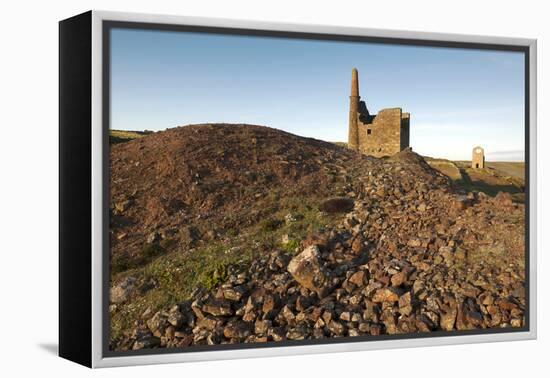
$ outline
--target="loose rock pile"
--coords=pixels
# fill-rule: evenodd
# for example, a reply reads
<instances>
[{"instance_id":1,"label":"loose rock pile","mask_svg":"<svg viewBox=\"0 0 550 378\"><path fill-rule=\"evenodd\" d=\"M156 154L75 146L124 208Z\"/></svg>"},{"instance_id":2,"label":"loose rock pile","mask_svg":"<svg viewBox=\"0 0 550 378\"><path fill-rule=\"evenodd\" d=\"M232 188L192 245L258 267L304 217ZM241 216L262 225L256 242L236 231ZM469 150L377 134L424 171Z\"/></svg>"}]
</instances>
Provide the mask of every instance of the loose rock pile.
<instances>
[{"instance_id":1,"label":"loose rock pile","mask_svg":"<svg viewBox=\"0 0 550 378\"><path fill-rule=\"evenodd\" d=\"M480 193L459 193L450 186L447 178L433 171L421 157L408 150L386 160L381 160L349 187L346 201L329 199L329 203L320 205L321 209L335 209L335 203L349 204L341 209L347 213L341 225L326 229L302 241L297 254L293 255L281 250L264 251L246 270L231 270L226 281L209 291L197 287L190 300L158 312L147 311L137 322L133 333L112 346L116 350L232 343L314 339L332 337L463 330L523 326L525 321L524 258L524 205L512 203L510 196L502 193L493 199Z\"/></svg>"}]
</instances>

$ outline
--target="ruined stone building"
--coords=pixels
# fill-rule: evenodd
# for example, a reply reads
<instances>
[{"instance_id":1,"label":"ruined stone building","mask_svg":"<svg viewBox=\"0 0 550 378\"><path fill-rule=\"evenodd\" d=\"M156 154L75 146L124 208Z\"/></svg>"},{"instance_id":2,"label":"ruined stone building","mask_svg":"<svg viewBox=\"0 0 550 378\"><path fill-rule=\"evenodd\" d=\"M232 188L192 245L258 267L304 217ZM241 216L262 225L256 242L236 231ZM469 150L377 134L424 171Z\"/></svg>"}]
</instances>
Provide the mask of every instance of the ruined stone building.
<instances>
[{"instance_id":1,"label":"ruined stone building","mask_svg":"<svg viewBox=\"0 0 550 378\"><path fill-rule=\"evenodd\" d=\"M358 79L358 71L354 67L352 74L349 117L348 147L364 154L379 157L392 155L408 147L409 147L409 136L410 114L402 112L402 108L381 109L377 115L370 114L364 101L360 101Z\"/></svg>"},{"instance_id":2,"label":"ruined stone building","mask_svg":"<svg viewBox=\"0 0 550 378\"><path fill-rule=\"evenodd\" d=\"M481 169L485 168L485 164L484 149L479 146L475 146L472 152L472 168L477 169Z\"/></svg>"}]
</instances>

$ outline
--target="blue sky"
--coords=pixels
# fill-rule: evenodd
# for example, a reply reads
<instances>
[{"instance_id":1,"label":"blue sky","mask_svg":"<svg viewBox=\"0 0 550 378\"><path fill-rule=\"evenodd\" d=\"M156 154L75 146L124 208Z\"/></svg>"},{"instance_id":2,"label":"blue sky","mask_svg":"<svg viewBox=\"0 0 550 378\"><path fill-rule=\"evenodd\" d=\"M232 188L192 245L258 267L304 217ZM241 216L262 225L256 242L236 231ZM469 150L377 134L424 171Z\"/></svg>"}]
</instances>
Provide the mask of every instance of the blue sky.
<instances>
[{"instance_id":1,"label":"blue sky","mask_svg":"<svg viewBox=\"0 0 550 378\"><path fill-rule=\"evenodd\" d=\"M111 128L126 130L162 130L180 125L216 122L260 124L280 129L299 135L330 141L347 141L347 128L351 71L354 66L359 70L360 94L372 114L383 108L400 107L411 114L411 146L416 152L430 156L453 159L471 159L471 149L476 145L484 146L488 160L523 160L524 139L524 62L522 53L427 47L221 35L182 32L112 29L111 38Z\"/></svg>"}]
</instances>

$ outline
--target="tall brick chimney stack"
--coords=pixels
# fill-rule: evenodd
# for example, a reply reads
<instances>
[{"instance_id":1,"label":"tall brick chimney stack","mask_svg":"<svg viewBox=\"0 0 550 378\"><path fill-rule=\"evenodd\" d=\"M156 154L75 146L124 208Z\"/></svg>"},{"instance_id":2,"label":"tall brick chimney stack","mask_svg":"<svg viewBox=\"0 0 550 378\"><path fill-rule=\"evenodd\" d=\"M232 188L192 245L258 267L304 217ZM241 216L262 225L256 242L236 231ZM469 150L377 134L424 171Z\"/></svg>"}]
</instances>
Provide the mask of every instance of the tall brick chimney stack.
<instances>
[{"instance_id":1,"label":"tall brick chimney stack","mask_svg":"<svg viewBox=\"0 0 550 378\"><path fill-rule=\"evenodd\" d=\"M353 68L352 73L351 87L350 102L349 124L348 137L348 147L354 150L358 150L359 146L358 117L360 97L359 95L358 72L356 68Z\"/></svg>"}]
</instances>

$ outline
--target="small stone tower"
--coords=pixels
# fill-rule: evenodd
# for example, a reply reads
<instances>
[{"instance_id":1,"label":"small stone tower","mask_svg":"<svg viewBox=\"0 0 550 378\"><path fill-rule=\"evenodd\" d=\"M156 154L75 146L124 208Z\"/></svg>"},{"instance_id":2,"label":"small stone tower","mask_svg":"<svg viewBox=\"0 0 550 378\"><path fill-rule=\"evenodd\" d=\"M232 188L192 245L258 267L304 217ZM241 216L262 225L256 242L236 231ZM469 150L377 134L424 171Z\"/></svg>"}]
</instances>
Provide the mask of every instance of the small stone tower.
<instances>
[{"instance_id":1,"label":"small stone tower","mask_svg":"<svg viewBox=\"0 0 550 378\"><path fill-rule=\"evenodd\" d=\"M481 169L485 168L485 163L484 150L481 146L477 146L473 148L472 155L472 168L475 169Z\"/></svg>"},{"instance_id":2,"label":"small stone tower","mask_svg":"<svg viewBox=\"0 0 550 378\"><path fill-rule=\"evenodd\" d=\"M402 112L402 108L381 109L378 114L372 115L370 114L364 101L360 100L359 92L358 73L357 69L353 68L352 73L349 114L348 139L348 147L363 154L379 157L388 156L395 154L409 147L409 136L410 114Z\"/></svg>"}]
</instances>

